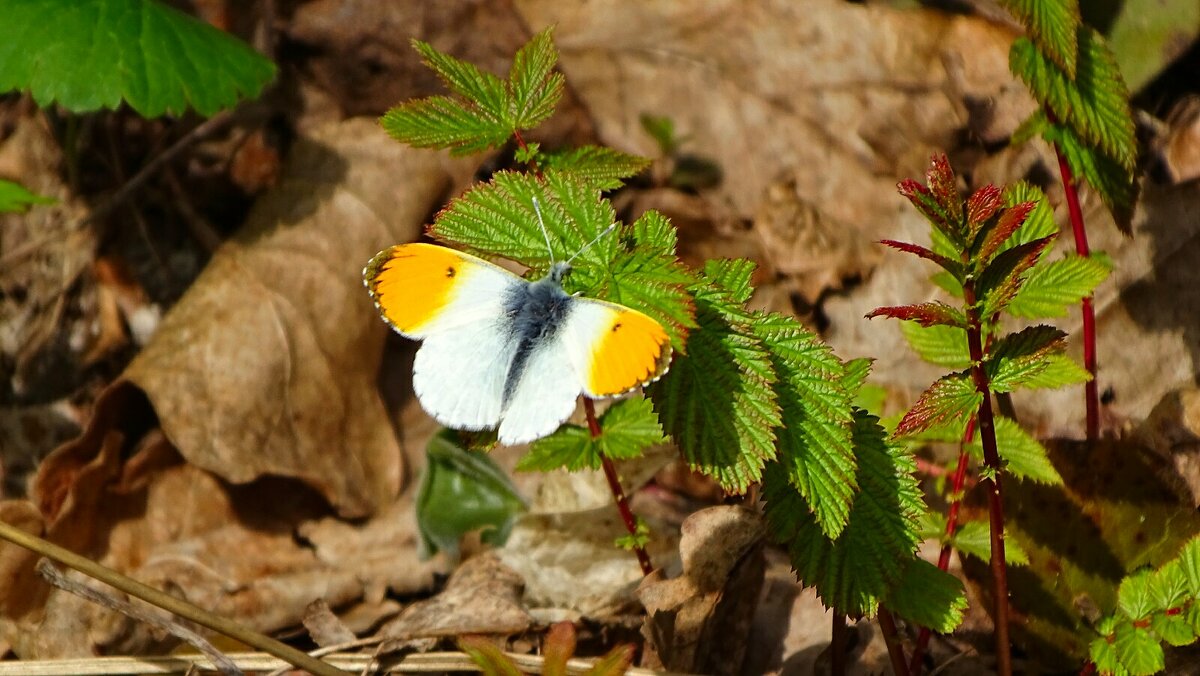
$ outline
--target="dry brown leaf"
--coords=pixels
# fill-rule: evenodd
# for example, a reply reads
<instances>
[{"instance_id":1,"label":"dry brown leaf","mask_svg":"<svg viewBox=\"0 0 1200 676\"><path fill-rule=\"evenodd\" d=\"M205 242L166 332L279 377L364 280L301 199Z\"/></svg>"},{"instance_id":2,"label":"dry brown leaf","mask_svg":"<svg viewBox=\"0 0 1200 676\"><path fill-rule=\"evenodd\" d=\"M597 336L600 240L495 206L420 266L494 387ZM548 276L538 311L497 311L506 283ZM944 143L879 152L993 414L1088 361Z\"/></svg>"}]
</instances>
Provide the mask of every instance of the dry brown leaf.
<instances>
[{"instance_id":1,"label":"dry brown leaf","mask_svg":"<svg viewBox=\"0 0 1200 676\"><path fill-rule=\"evenodd\" d=\"M342 644L355 640L356 635L333 613L325 599L318 599L309 604L306 608L303 623L310 636L318 646L325 647Z\"/></svg>"},{"instance_id":2,"label":"dry brown leaf","mask_svg":"<svg viewBox=\"0 0 1200 676\"><path fill-rule=\"evenodd\" d=\"M719 506L697 511L684 522L679 546L683 569L682 576L667 580L660 570L645 578L638 589L638 597L646 608L647 616L643 631L659 662L670 670L693 673L740 674L749 632L764 574L763 550L765 530L760 514L741 507Z\"/></svg>"}]
</instances>

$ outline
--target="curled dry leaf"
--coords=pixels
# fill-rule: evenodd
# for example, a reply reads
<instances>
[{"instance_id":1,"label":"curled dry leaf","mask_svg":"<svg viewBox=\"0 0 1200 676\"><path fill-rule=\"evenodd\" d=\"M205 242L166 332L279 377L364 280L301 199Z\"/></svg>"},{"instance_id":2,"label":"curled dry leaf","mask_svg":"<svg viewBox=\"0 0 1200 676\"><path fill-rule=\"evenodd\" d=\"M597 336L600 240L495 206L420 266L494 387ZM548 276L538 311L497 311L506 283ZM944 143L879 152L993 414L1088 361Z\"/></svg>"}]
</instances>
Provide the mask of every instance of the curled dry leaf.
<instances>
[{"instance_id":1,"label":"curled dry leaf","mask_svg":"<svg viewBox=\"0 0 1200 676\"><path fill-rule=\"evenodd\" d=\"M665 579L661 571L657 571L642 582L638 590L638 597L646 608L647 618L643 630L659 661L670 670L694 673L740 674L746 651L747 640L765 570L763 555L765 529L759 514L741 507L719 505L696 512L684 522L679 548L684 572L677 578Z\"/></svg>"}]
</instances>

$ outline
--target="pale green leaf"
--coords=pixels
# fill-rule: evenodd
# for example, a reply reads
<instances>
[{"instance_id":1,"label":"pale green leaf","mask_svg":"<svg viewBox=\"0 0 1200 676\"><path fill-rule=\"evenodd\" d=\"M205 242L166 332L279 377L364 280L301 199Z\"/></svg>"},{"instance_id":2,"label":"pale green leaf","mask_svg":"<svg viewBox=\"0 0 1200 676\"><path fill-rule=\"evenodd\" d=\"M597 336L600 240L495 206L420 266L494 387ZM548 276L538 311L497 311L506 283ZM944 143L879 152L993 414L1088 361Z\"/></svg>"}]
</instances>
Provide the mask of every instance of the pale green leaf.
<instances>
[{"instance_id":1,"label":"pale green leaf","mask_svg":"<svg viewBox=\"0 0 1200 676\"><path fill-rule=\"evenodd\" d=\"M454 155L464 155L503 145L511 135L512 128L494 115L445 96L434 96L408 101L392 108L380 120L380 124L388 134L397 140L419 148L449 148Z\"/></svg>"},{"instance_id":2,"label":"pale green leaf","mask_svg":"<svg viewBox=\"0 0 1200 676\"><path fill-rule=\"evenodd\" d=\"M994 427L997 442L998 452L1005 464L1005 469L1016 477L1050 485L1062 485L1062 478L1051 462L1044 447L1015 421L1003 416L995 416ZM979 445L979 431L976 430L974 444ZM980 447L979 454L983 455Z\"/></svg>"},{"instance_id":3,"label":"pale green leaf","mask_svg":"<svg viewBox=\"0 0 1200 676\"><path fill-rule=\"evenodd\" d=\"M1147 629L1123 623L1116 627L1114 645L1118 662L1134 676L1149 676L1163 670L1165 666L1165 656L1161 645L1155 635Z\"/></svg>"},{"instance_id":4,"label":"pale green leaf","mask_svg":"<svg viewBox=\"0 0 1200 676\"><path fill-rule=\"evenodd\" d=\"M447 85L452 91L465 99L467 103L485 112L487 119L498 122L505 119L507 112L507 95L504 81L493 74L482 71L474 64L461 60L437 50L427 43L414 38L412 42L414 49L420 53L425 64L435 72Z\"/></svg>"},{"instance_id":5,"label":"pale green leaf","mask_svg":"<svg viewBox=\"0 0 1200 676\"><path fill-rule=\"evenodd\" d=\"M1061 259L1036 265L1028 274L1023 285L1010 302L1007 311L1014 316L1029 318L1061 317L1066 315L1069 308L1078 304L1082 298L1092 295L1095 289L1108 275L1112 268L1111 260L1103 254L1094 254L1090 256L1069 255Z\"/></svg>"},{"instance_id":6,"label":"pale green leaf","mask_svg":"<svg viewBox=\"0 0 1200 676\"><path fill-rule=\"evenodd\" d=\"M1145 618L1155 610L1155 605L1150 586L1152 571L1148 569L1142 569L1127 576L1122 580L1118 590L1118 608L1128 619L1137 620Z\"/></svg>"},{"instance_id":7,"label":"pale green leaf","mask_svg":"<svg viewBox=\"0 0 1200 676\"><path fill-rule=\"evenodd\" d=\"M243 42L224 32L155 0L0 0L0 92L16 89L30 91L38 105L45 107L57 103L75 113L117 108L123 101L144 117L182 114L190 107L205 117L235 105L240 99L256 97L275 76L275 65Z\"/></svg>"},{"instance_id":8,"label":"pale green leaf","mask_svg":"<svg viewBox=\"0 0 1200 676\"><path fill-rule=\"evenodd\" d=\"M991 542L990 525L987 521L978 520L960 523L955 533L950 540L951 545L963 554L972 556L984 562L989 562L991 555ZM1010 566L1024 566L1029 564L1028 554L1022 549L1018 541L1014 538L1006 538L1004 545L1006 563Z\"/></svg>"},{"instance_id":9,"label":"pale green leaf","mask_svg":"<svg viewBox=\"0 0 1200 676\"><path fill-rule=\"evenodd\" d=\"M575 149L554 153L542 154L542 167L570 174L600 190L611 190L621 187L626 179L636 175L649 166L649 159L624 153L602 146L586 145Z\"/></svg>"},{"instance_id":10,"label":"pale green leaf","mask_svg":"<svg viewBox=\"0 0 1200 676\"><path fill-rule=\"evenodd\" d=\"M1084 383L1091 379L1090 374L1080 365L1065 354L1050 354L1045 356L1045 365L1039 372L1025 380L1021 385L1026 388L1054 388Z\"/></svg>"},{"instance_id":11,"label":"pale green leaf","mask_svg":"<svg viewBox=\"0 0 1200 676\"><path fill-rule=\"evenodd\" d=\"M614 403L599 418L601 434L594 439L586 428L576 425L565 425L551 435L537 440L531 444L529 452L515 466L518 471L547 471L562 468L572 471L583 469L599 469L602 465L602 455L617 460L640 457L648 447L664 442L663 430L649 402L638 395Z\"/></svg>"},{"instance_id":12,"label":"pale green leaf","mask_svg":"<svg viewBox=\"0 0 1200 676\"><path fill-rule=\"evenodd\" d=\"M954 370L962 370L968 367L971 362L968 348L966 331L962 328L940 325L925 327L914 321L905 321L900 323L902 333L912 349L925 361Z\"/></svg>"}]
</instances>

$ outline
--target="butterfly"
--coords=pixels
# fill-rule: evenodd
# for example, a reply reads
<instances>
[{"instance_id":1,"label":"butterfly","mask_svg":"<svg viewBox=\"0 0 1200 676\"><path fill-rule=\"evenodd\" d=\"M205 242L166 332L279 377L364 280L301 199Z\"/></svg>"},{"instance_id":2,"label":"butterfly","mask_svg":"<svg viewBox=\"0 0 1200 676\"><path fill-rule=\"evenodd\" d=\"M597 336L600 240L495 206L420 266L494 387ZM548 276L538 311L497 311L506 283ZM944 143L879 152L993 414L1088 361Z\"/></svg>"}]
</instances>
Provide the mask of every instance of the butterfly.
<instances>
[{"instance_id":1,"label":"butterfly","mask_svg":"<svg viewBox=\"0 0 1200 676\"><path fill-rule=\"evenodd\" d=\"M578 395L599 398L621 395L658 379L666 372L673 351L663 326L646 314L618 304L566 293L561 283L570 270L570 261L553 263L546 277L531 282L479 257L438 245L413 243L393 246L375 255L363 270L364 283L384 320L403 336L421 341L413 366L413 389L424 410L445 427L467 430L497 429L499 442L510 445L528 442L552 433L575 411Z\"/></svg>"}]
</instances>

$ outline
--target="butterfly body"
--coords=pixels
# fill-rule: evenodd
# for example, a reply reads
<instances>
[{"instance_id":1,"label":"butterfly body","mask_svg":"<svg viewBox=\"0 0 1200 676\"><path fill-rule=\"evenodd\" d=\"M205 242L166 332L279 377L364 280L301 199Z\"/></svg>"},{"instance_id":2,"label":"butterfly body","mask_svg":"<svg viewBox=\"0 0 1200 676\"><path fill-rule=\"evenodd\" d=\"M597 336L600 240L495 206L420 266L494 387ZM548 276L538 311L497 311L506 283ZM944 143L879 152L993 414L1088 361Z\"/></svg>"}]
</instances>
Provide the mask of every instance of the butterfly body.
<instances>
[{"instance_id":1,"label":"butterfly body","mask_svg":"<svg viewBox=\"0 0 1200 676\"><path fill-rule=\"evenodd\" d=\"M622 305L567 294L561 284L570 267L562 263L554 265L547 276L532 283L480 258L428 243L394 246L376 255L364 270L364 281L383 317L400 334L423 341L414 361L413 389L425 410L447 427L472 430L497 428L500 441L507 444L523 443L551 433L574 412L578 395L601 397L618 395L657 379L665 372L672 351L665 330L652 318Z\"/></svg>"}]
</instances>

